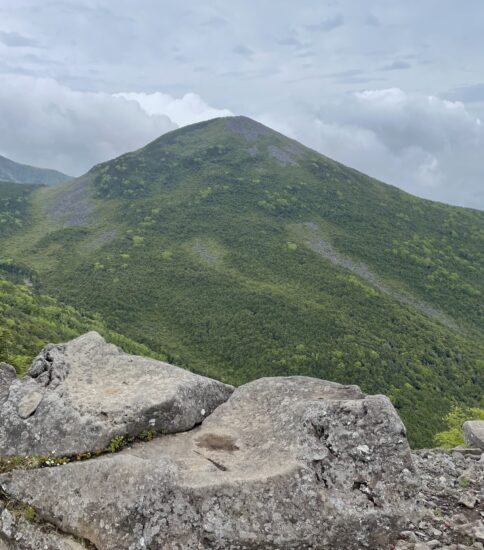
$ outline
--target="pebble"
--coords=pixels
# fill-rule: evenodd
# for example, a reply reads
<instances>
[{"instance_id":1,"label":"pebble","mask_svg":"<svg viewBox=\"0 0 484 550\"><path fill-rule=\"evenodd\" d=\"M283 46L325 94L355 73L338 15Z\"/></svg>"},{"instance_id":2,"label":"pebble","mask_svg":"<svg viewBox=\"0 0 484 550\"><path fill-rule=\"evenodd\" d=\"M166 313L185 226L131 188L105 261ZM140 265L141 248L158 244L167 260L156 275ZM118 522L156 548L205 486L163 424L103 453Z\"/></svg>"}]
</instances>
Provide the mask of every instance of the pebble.
<instances>
[{"instance_id":1,"label":"pebble","mask_svg":"<svg viewBox=\"0 0 484 550\"><path fill-rule=\"evenodd\" d=\"M461 504L467 508L472 509L473 509L478 501L477 497L475 495L471 494L463 494L457 503Z\"/></svg>"}]
</instances>

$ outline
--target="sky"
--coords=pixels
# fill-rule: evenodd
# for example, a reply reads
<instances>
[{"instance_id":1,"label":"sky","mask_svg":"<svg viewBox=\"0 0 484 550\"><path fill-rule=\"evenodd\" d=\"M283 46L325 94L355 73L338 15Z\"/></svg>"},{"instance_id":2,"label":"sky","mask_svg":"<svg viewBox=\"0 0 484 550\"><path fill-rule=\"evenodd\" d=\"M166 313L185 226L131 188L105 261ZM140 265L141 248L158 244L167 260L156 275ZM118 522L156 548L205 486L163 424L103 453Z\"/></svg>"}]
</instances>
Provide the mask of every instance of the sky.
<instances>
[{"instance_id":1,"label":"sky","mask_svg":"<svg viewBox=\"0 0 484 550\"><path fill-rule=\"evenodd\" d=\"M484 209L484 39L484 3L480 0L365 0L204 0L115 0L0 0L0 154L17 161L60 170L78 176L95 164L137 148L175 128L214 117L243 114L268 125L337 160L419 196L458 205Z\"/></svg>"}]
</instances>

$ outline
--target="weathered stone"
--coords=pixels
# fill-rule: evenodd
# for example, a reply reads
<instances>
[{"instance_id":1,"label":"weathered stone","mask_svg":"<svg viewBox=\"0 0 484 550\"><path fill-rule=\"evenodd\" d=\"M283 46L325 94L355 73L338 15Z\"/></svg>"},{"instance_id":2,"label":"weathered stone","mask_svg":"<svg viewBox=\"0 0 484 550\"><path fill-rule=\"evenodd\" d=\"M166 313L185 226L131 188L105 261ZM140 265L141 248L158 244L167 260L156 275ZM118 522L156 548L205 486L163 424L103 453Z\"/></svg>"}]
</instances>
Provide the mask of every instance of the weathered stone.
<instances>
[{"instance_id":1,"label":"weathered stone","mask_svg":"<svg viewBox=\"0 0 484 550\"><path fill-rule=\"evenodd\" d=\"M16 372L13 366L6 363L0 363L0 405L8 398L9 390L11 383L15 380L16 376Z\"/></svg>"},{"instance_id":2,"label":"weathered stone","mask_svg":"<svg viewBox=\"0 0 484 550\"><path fill-rule=\"evenodd\" d=\"M476 457L477 460L481 457L483 450L478 448L470 448L466 446L462 445L463 446L458 446L451 449L452 452L454 452L469 456Z\"/></svg>"},{"instance_id":3,"label":"weathered stone","mask_svg":"<svg viewBox=\"0 0 484 550\"><path fill-rule=\"evenodd\" d=\"M21 418L25 419L29 417L34 414L43 398L43 394L35 391L31 393L24 396L20 401L18 407L18 414Z\"/></svg>"},{"instance_id":4,"label":"weathered stone","mask_svg":"<svg viewBox=\"0 0 484 550\"><path fill-rule=\"evenodd\" d=\"M20 514L11 513L5 509L0 516L0 550L86 550L86 547L81 545L71 537L60 534L56 530L49 526L36 524L27 520Z\"/></svg>"},{"instance_id":5,"label":"weathered stone","mask_svg":"<svg viewBox=\"0 0 484 550\"><path fill-rule=\"evenodd\" d=\"M165 436L146 443L139 443L117 454L58 467L27 471L14 471L0 476L0 486L12 497L33 506L40 516L62 530L90 541L100 550L240 549L387 549L414 512L414 498L418 477L415 472L403 426L388 399L382 396L365 396L358 388L302 377L257 380L237 389L229 400L218 408L198 427L186 433Z\"/></svg>"},{"instance_id":6,"label":"weathered stone","mask_svg":"<svg viewBox=\"0 0 484 550\"><path fill-rule=\"evenodd\" d=\"M126 354L113 345L107 344L99 334L92 332L63 345L48 345L36 359L23 379L12 379L10 369L0 368L4 388L8 383L8 395L0 405L0 456L25 455L47 455L56 456L73 455L105 448L114 436L137 435L144 431L171 433L187 430L198 424L233 393L232 387L155 360Z\"/></svg>"},{"instance_id":7,"label":"weathered stone","mask_svg":"<svg viewBox=\"0 0 484 550\"><path fill-rule=\"evenodd\" d=\"M467 444L471 447L476 447L484 451L484 420L475 420L473 421L468 421L464 423L463 428L464 438Z\"/></svg>"},{"instance_id":8,"label":"weathered stone","mask_svg":"<svg viewBox=\"0 0 484 550\"><path fill-rule=\"evenodd\" d=\"M484 543L484 522L480 521L474 526L472 534L477 542Z\"/></svg>"},{"instance_id":9,"label":"weathered stone","mask_svg":"<svg viewBox=\"0 0 484 550\"><path fill-rule=\"evenodd\" d=\"M473 509L475 506L478 500L476 496L472 494L464 493L460 498L458 502L460 504L466 507L466 508Z\"/></svg>"}]
</instances>

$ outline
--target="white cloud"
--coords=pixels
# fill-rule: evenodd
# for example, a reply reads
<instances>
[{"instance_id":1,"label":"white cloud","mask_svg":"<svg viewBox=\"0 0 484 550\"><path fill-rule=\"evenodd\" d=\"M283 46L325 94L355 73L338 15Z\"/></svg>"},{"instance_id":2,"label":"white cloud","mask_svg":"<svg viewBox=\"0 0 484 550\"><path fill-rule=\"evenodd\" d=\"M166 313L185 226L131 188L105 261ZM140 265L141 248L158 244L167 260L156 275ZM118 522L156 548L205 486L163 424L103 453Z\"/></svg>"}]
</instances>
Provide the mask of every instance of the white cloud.
<instances>
[{"instance_id":1,"label":"white cloud","mask_svg":"<svg viewBox=\"0 0 484 550\"><path fill-rule=\"evenodd\" d=\"M83 173L95 164L143 146L163 134L180 126L219 116L230 114L229 111L213 109L196 94L186 94L180 99L162 93L148 94L113 94L98 92L80 92L61 85L56 80L24 76L0 77L0 153L19 162L59 169L69 174L76 175Z\"/></svg>"},{"instance_id":2,"label":"white cloud","mask_svg":"<svg viewBox=\"0 0 484 550\"><path fill-rule=\"evenodd\" d=\"M182 126L218 117L229 116L233 113L226 109L218 109L211 107L196 94L192 93L188 93L180 98L175 98L167 94L159 92L151 93L137 93L131 92L115 94L116 97L122 97L129 100L136 101L145 112L150 115L157 115L162 114L168 116L177 126Z\"/></svg>"}]
</instances>

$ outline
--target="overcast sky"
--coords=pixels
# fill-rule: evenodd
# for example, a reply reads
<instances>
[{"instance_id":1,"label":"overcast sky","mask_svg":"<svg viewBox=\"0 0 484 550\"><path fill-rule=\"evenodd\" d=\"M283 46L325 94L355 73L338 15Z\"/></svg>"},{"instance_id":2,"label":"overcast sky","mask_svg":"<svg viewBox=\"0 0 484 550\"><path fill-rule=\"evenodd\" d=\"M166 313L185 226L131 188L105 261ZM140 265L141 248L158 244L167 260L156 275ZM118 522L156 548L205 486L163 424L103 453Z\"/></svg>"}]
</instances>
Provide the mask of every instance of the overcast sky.
<instances>
[{"instance_id":1,"label":"overcast sky","mask_svg":"<svg viewBox=\"0 0 484 550\"><path fill-rule=\"evenodd\" d=\"M333 158L418 195L455 204L484 208L484 64L484 0L299 0L181 0L0 0L0 153L20 162L55 168L73 175L79 175L96 163L141 146L170 129L217 116L243 113L271 126Z\"/></svg>"}]
</instances>

